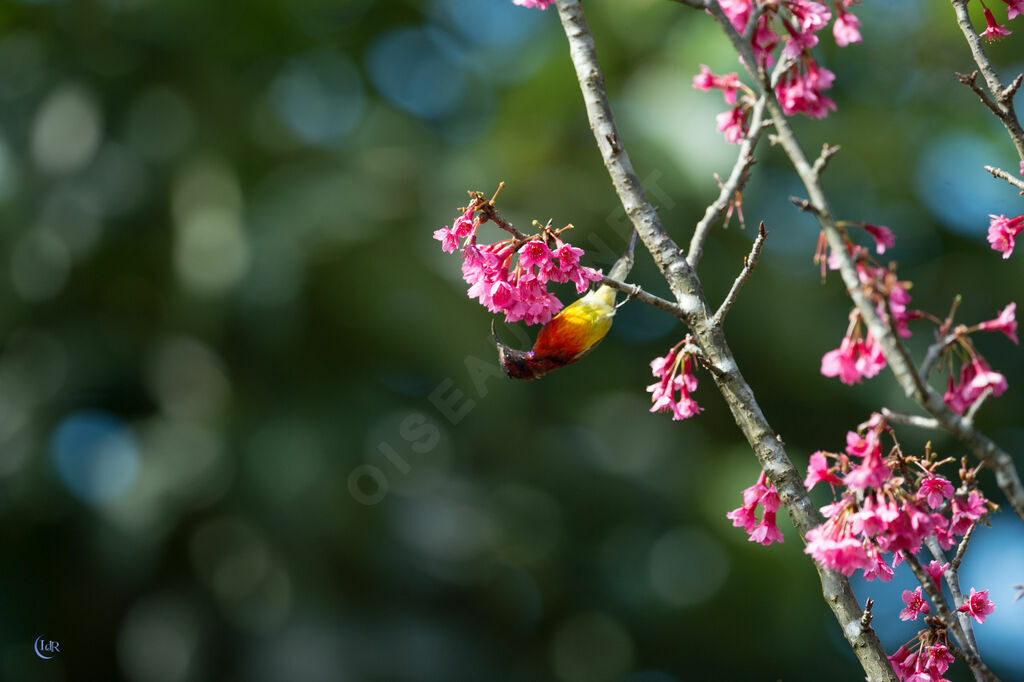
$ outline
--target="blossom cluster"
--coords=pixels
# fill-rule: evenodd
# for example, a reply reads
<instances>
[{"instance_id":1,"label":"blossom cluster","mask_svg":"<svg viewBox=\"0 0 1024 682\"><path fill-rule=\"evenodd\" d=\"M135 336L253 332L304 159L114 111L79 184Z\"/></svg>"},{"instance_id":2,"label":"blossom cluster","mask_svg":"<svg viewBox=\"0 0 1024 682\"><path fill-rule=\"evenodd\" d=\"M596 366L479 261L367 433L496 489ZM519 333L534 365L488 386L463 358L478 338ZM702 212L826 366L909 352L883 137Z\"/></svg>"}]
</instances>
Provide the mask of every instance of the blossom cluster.
<instances>
[{"instance_id":1,"label":"blossom cluster","mask_svg":"<svg viewBox=\"0 0 1024 682\"><path fill-rule=\"evenodd\" d=\"M994 507L974 486L975 470L961 469L958 489L937 470L949 460L938 461L930 451L923 457L905 456L896 443L887 454L883 454L882 437L889 429L884 417L876 413L856 431L848 432L844 451L840 453L818 451L811 457L805 485L809 490L821 481L844 489L837 500L821 510L826 519L824 523L808 532L805 551L823 566L850 575L860 569L867 580L878 578L887 582L907 553L917 554L926 538L933 537L943 549L949 549ZM891 564L883 557L892 553Z\"/></svg>"},{"instance_id":2,"label":"blossom cluster","mask_svg":"<svg viewBox=\"0 0 1024 682\"><path fill-rule=\"evenodd\" d=\"M970 327L958 326L955 331L954 347L956 351L952 355L960 356L960 371L957 380L954 380L953 359L948 360L949 374L943 399L948 407L959 414L963 414L984 397L990 394L995 398L1001 395L1009 388L1004 374L994 371L974 347L967 335L976 331L997 331L1003 333L1015 344L1019 342L1016 332L1015 303L1009 303L995 318Z\"/></svg>"},{"instance_id":3,"label":"blossom cluster","mask_svg":"<svg viewBox=\"0 0 1024 682\"><path fill-rule=\"evenodd\" d=\"M834 3L835 18L827 5L813 0L781 0L780 2L764 4L753 29L751 44L756 60L766 67L775 63L775 49L782 44L781 55L787 65L775 87L775 93L786 115L801 113L814 118L822 118L837 107L823 92L831 87L836 76L818 63L810 49L819 43L818 33L832 21L833 37L840 47L860 42L859 19L846 9L856 0L841 0ZM749 112L756 98L750 90L739 83L736 74L717 76L702 64L700 74L694 77L692 86L701 90L720 89L730 109L717 116L718 130L723 132L730 143L739 143L747 133ZM718 0L721 8L736 30L743 34L755 10L753 0ZM740 89L745 95L737 100Z\"/></svg>"},{"instance_id":4,"label":"blossom cluster","mask_svg":"<svg viewBox=\"0 0 1024 682\"><path fill-rule=\"evenodd\" d=\"M888 658L898 679L902 681L925 682L949 682L943 676L955 659L950 651L947 631L944 629L920 631L909 643L903 645ZM916 592L920 594L920 586ZM908 593L904 592L904 600Z\"/></svg>"},{"instance_id":5,"label":"blossom cluster","mask_svg":"<svg viewBox=\"0 0 1024 682\"><path fill-rule=\"evenodd\" d=\"M996 506L984 498L974 483L980 466L970 470L962 460L957 487L939 470L952 460L940 460L927 446L924 457L906 456L895 438L887 452L881 441L892 432L883 416L876 413L855 431L847 432L845 449L839 453L819 451L811 455L804 484L809 491L820 483L828 483L838 495L838 500L820 509L826 521L807 533L805 551L821 565L849 576L860 569L866 580L891 581L895 568L910 556L917 555L926 540L932 538L944 550L950 549ZM898 679L910 682L949 682L943 676L953 661L945 625L941 620L925 618L927 627L888 657ZM982 624L995 607L986 591L973 588L957 609ZM914 620L933 612L920 587L902 592L901 620ZM922 567L938 593L951 563L934 560ZM729 513L736 526L745 524L751 530L749 503L757 491L750 489L744 492L744 506ZM1013 332L1004 325L1000 331Z\"/></svg>"},{"instance_id":6,"label":"blossom cluster","mask_svg":"<svg viewBox=\"0 0 1024 682\"><path fill-rule=\"evenodd\" d=\"M781 501L774 485L768 482L766 474L762 471L756 483L742 491L743 504L738 508L727 513L726 517L732 520L734 527L742 527L749 534L749 541L758 543L766 546L776 542L782 543L784 538L776 523L776 513ZM756 517L757 506L762 506L763 511L760 521Z\"/></svg>"},{"instance_id":7,"label":"blossom cluster","mask_svg":"<svg viewBox=\"0 0 1024 682\"><path fill-rule=\"evenodd\" d=\"M1017 344L1015 303L1008 304L995 318L971 326L959 325L953 328L952 319L938 320L922 312L909 309L911 283L898 279L893 266L886 268L873 261L866 249L853 244L847 235L846 248L854 262L862 288L874 303L879 317L904 338L911 335L908 323L913 319L929 317L939 324L939 337L945 337L952 327L953 332L942 351L947 359L943 365L948 373L944 403L959 414L963 414L985 395L1001 396L1007 388L1006 377L992 369L970 341L969 334L980 331L1000 331ZM876 376L887 364L880 344L865 327L859 308L854 307L850 314L850 322L838 348L826 352L822 357L820 371L825 377L838 377L842 383L851 385ZM892 232L885 226L858 223L875 241L875 251L880 254L895 244ZM821 235L814 258L823 268L838 269L838 260ZM959 357L959 373L954 369ZM1024 215L1019 222L1024 228Z\"/></svg>"},{"instance_id":8,"label":"blossom cluster","mask_svg":"<svg viewBox=\"0 0 1024 682\"><path fill-rule=\"evenodd\" d=\"M950 682L943 676L954 659L949 646L947 629L930 627L918 632L915 637L901 647L888 658L899 680L910 682ZM986 616L995 609L995 604L988 599L988 590L977 591L972 586L969 596L956 611L966 613L980 624L984 623ZM922 587L918 586L914 591L905 590L901 597L906 606L900 613L901 620L916 620L918 615L930 613L930 608L922 593Z\"/></svg>"},{"instance_id":9,"label":"blossom cluster","mask_svg":"<svg viewBox=\"0 0 1024 682\"><path fill-rule=\"evenodd\" d=\"M580 265L580 259L584 251L559 238L561 233L571 225L558 231L544 225L536 235L515 237L488 244L478 243L478 228L487 218L486 208L493 208L493 204L477 196L450 227L446 226L435 231L432 236L440 242L445 253L459 251L463 259L462 268L463 278L469 285L468 296L494 313L504 313L506 322L524 321L528 324L547 323L562 307L560 300L546 288L549 282L560 283L572 282L580 293L587 289L591 282L601 281L599 271Z\"/></svg>"},{"instance_id":10,"label":"blossom cluster","mask_svg":"<svg viewBox=\"0 0 1024 682\"><path fill-rule=\"evenodd\" d=\"M513 0L514 4L530 8L536 8L542 10L546 10L555 0Z\"/></svg>"},{"instance_id":11,"label":"blossom cluster","mask_svg":"<svg viewBox=\"0 0 1024 682\"><path fill-rule=\"evenodd\" d=\"M693 359L691 354L681 351L681 347L687 343L685 339L673 347L666 356L657 358L650 363L652 374L659 380L647 387L647 391L652 393L652 403L651 412L671 412L674 420L681 420L697 415L702 409L692 397L692 392L696 390L698 382L693 372Z\"/></svg>"},{"instance_id":12,"label":"blossom cluster","mask_svg":"<svg viewBox=\"0 0 1024 682\"><path fill-rule=\"evenodd\" d=\"M847 242L847 250L854 260L860 283L875 303L877 313L884 320L891 320L891 324L900 337L910 337L909 321L920 316L920 312L907 309L911 299L909 292L910 282L899 280L894 271L873 262L865 249ZM822 358L820 372L826 377L837 377L845 384L851 385L875 376L886 366L886 360L879 344L869 331L862 332L863 320L860 312L856 307L851 311L848 329L838 348L825 353ZM888 227L876 225L860 224L875 240L877 253L881 254L894 245L894 237ZM838 269L838 260L833 253L823 255L827 246L821 237L815 259L831 269Z\"/></svg>"}]
</instances>

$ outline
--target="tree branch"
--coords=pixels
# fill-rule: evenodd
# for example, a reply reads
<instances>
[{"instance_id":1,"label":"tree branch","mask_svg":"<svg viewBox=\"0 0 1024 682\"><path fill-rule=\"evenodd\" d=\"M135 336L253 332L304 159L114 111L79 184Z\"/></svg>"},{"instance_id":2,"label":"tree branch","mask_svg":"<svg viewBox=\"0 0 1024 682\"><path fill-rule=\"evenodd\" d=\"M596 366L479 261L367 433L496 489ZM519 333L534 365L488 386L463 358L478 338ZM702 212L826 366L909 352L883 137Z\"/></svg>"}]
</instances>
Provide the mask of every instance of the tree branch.
<instances>
[{"instance_id":1,"label":"tree branch","mask_svg":"<svg viewBox=\"0 0 1024 682\"><path fill-rule=\"evenodd\" d=\"M1024 195L1024 181L1008 172L997 167L987 165L983 168L994 176L994 177L1003 179L1015 187L1021 190Z\"/></svg>"},{"instance_id":2,"label":"tree branch","mask_svg":"<svg viewBox=\"0 0 1024 682\"><path fill-rule=\"evenodd\" d=\"M623 282L603 274L601 282L617 290L627 294L630 298L634 298L682 319L684 318L684 314L678 305L648 292L643 289L638 285Z\"/></svg>"},{"instance_id":3,"label":"tree branch","mask_svg":"<svg viewBox=\"0 0 1024 682\"><path fill-rule=\"evenodd\" d=\"M721 326L725 316L734 304L740 290L750 276L759 259L760 253L767 235L762 220L758 229L758 234L754 241L749 255L744 258L744 265L739 275L734 282L728 294L721 305L712 318L711 324L715 326Z\"/></svg>"},{"instance_id":4,"label":"tree branch","mask_svg":"<svg viewBox=\"0 0 1024 682\"><path fill-rule=\"evenodd\" d=\"M713 378L769 479L777 488L782 503L802 537L823 521L802 484L803 477L788 458L781 441L770 427L750 387L742 376L721 329L709 323L711 316L697 277L681 252L665 231L654 209L647 201L615 127L593 41L579 0L558 0L557 5L596 142L620 201L669 284L712 370ZM825 598L870 680L895 681L895 675L876 634L861 622L862 611L846 578L836 572L824 569L815 562Z\"/></svg>"}]
</instances>

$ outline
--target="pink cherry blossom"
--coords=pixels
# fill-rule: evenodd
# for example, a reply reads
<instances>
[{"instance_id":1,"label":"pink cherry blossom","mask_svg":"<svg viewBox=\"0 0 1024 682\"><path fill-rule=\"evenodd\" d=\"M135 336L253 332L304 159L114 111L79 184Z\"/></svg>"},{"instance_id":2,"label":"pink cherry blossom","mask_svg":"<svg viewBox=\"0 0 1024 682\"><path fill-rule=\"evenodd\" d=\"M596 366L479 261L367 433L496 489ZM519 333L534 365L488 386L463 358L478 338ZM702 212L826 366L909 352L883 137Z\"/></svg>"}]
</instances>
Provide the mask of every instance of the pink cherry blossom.
<instances>
[{"instance_id":1,"label":"pink cherry blossom","mask_svg":"<svg viewBox=\"0 0 1024 682\"><path fill-rule=\"evenodd\" d=\"M851 531L856 535L860 535L864 537L872 537L885 530L888 525L879 514L876 508L875 498L869 495L865 497L860 510L850 515Z\"/></svg>"},{"instance_id":2,"label":"pink cherry blossom","mask_svg":"<svg viewBox=\"0 0 1024 682\"><path fill-rule=\"evenodd\" d=\"M858 354L855 365L856 370L865 378L871 378L877 375L886 365L886 360L880 344L879 344L869 332L858 348Z\"/></svg>"},{"instance_id":3,"label":"pink cherry blossom","mask_svg":"<svg viewBox=\"0 0 1024 682\"><path fill-rule=\"evenodd\" d=\"M552 257L551 251L543 241L539 240L531 240L519 251L519 263L520 267L528 269L536 266L542 272L545 265L549 262ZM545 281L546 277L540 280Z\"/></svg>"},{"instance_id":4,"label":"pink cherry blossom","mask_svg":"<svg viewBox=\"0 0 1024 682\"><path fill-rule=\"evenodd\" d=\"M703 410L692 397L691 393L697 389L698 381L693 372L693 363L690 354L678 352L681 341L664 358L657 358L651 362L652 374L660 380L647 387L647 391L652 393L652 403L651 412L672 412L674 422L694 416Z\"/></svg>"},{"instance_id":5,"label":"pink cherry blossom","mask_svg":"<svg viewBox=\"0 0 1024 682\"><path fill-rule=\"evenodd\" d=\"M751 43L757 61L767 66L772 66L776 60L772 54L780 39L779 35L770 28L769 23L769 16L766 13L759 18Z\"/></svg>"},{"instance_id":6,"label":"pink cherry blossom","mask_svg":"<svg viewBox=\"0 0 1024 682\"><path fill-rule=\"evenodd\" d=\"M863 569L863 574L865 579L870 582L877 578L882 582L888 582L892 580L895 574L894 570L882 559L881 554L877 549L872 549L869 553L869 557L873 564L870 568Z\"/></svg>"},{"instance_id":7,"label":"pink cherry blossom","mask_svg":"<svg viewBox=\"0 0 1024 682\"><path fill-rule=\"evenodd\" d=\"M515 290L508 281L498 280L491 285L489 295L493 312L509 308L515 300Z\"/></svg>"},{"instance_id":8,"label":"pink cherry blossom","mask_svg":"<svg viewBox=\"0 0 1024 682\"><path fill-rule=\"evenodd\" d=\"M541 10L546 10L555 0L513 0L514 4L530 8L537 8Z\"/></svg>"},{"instance_id":9,"label":"pink cherry blossom","mask_svg":"<svg viewBox=\"0 0 1024 682\"><path fill-rule=\"evenodd\" d=\"M790 32L790 37L786 42L783 52L783 56L793 59L798 58L805 50L809 50L815 46L819 41L817 36L811 32L796 32L790 27L786 25Z\"/></svg>"},{"instance_id":10,"label":"pink cherry blossom","mask_svg":"<svg viewBox=\"0 0 1024 682\"><path fill-rule=\"evenodd\" d=\"M919 614L930 614L930 609L927 603L922 596L922 587L918 586L913 592L906 590L902 593L902 599L906 606L900 613L900 619L904 621L909 620L916 620Z\"/></svg>"},{"instance_id":11,"label":"pink cherry blossom","mask_svg":"<svg viewBox=\"0 0 1024 682\"><path fill-rule=\"evenodd\" d=\"M787 0L786 5L798 23L801 30L805 32L810 31L817 31L826 26L831 17L828 7L821 3L810 0Z\"/></svg>"},{"instance_id":12,"label":"pink cherry blossom","mask_svg":"<svg viewBox=\"0 0 1024 682\"><path fill-rule=\"evenodd\" d=\"M455 220L451 229L455 236L461 239L468 237L473 231L476 225L473 219L475 208L471 205L464 213Z\"/></svg>"},{"instance_id":13,"label":"pink cherry blossom","mask_svg":"<svg viewBox=\"0 0 1024 682\"><path fill-rule=\"evenodd\" d=\"M861 381L861 374L856 365L859 352L857 344L848 337L843 337L839 348L825 353L822 358L821 363L820 373L827 377L839 377L842 383L850 385Z\"/></svg>"},{"instance_id":14,"label":"pink cherry blossom","mask_svg":"<svg viewBox=\"0 0 1024 682\"><path fill-rule=\"evenodd\" d=\"M961 497L954 498L951 506L952 512L950 528L951 532L957 535L964 535L973 523L988 513L987 501L978 491L972 491L964 501Z\"/></svg>"},{"instance_id":15,"label":"pink cherry blossom","mask_svg":"<svg viewBox=\"0 0 1024 682\"><path fill-rule=\"evenodd\" d=\"M768 482L766 474L762 471L754 485L747 488L742 492L743 500L742 506L727 513L726 517L733 521L734 527L743 527L750 537L748 541L755 542L767 546L775 542L784 542L784 538L776 523L776 515L780 502L778 493L773 484ZM760 522L756 519L756 511L759 505L764 509Z\"/></svg>"},{"instance_id":16,"label":"pink cherry blossom","mask_svg":"<svg viewBox=\"0 0 1024 682\"><path fill-rule=\"evenodd\" d=\"M871 569L873 564L861 541L853 536L846 525L830 520L822 525L810 530L806 535L807 543L804 552L810 555L821 565L841 572L848 576L858 569Z\"/></svg>"},{"instance_id":17,"label":"pink cherry blossom","mask_svg":"<svg viewBox=\"0 0 1024 682\"><path fill-rule=\"evenodd\" d=\"M713 74L706 65L700 65L701 73L693 77L693 88L705 91L712 89L720 89L727 104L734 105L736 102L738 90L741 86L740 82L736 73L732 73L719 76Z\"/></svg>"},{"instance_id":18,"label":"pink cherry blossom","mask_svg":"<svg viewBox=\"0 0 1024 682\"><path fill-rule=\"evenodd\" d=\"M459 243L459 239L456 233L446 226L433 232L433 238L441 242L443 251L447 253L453 253L458 247Z\"/></svg>"},{"instance_id":19,"label":"pink cherry blossom","mask_svg":"<svg viewBox=\"0 0 1024 682\"><path fill-rule=\"evenodd\" d=\"M864 436L854 431L848 431L846 437L846 445L845 450L850 456L859 457L864 457L872 453L876 453L880 454L881 450L877 429L868 430Z\"/></svg>"},{"instance_id":20,"label":"pink cherry blossom","mask_svg":"<svg viewBox=\"0 0 1024 682\"><path fill-rule=\"evenodd\" d=\"M717 126L717 130L725 133L725 138L728 143L736 144L743 140L746 133L746 122L748 111L742 107L736 107L716 115Z\"/></svg>"},{"instance_id":21,"label":"pink cherry blossom","mask_svg":"<svg viewBox=\"0 0 1024 682\"><path fill-rule=\"evenodd\" d=\"M900 680L904 680L906 676L905 672L906 668L905 664L909 657L913 657L915 661L917 657L917 652L912 653L907 645L902 645L897 651L887 657L897 675Z\"/></svg>"},{"instance_id":22,"label":"pink cherry blossom","mask_svg":"<svg viewBox=\"0 0 1024 682\"><path fill-rule=\"evenodd\" d=\"M776 512L765 509L760 524L750 534L749 541L758 543L764 546L770 545L774 542L784 543L784 537L776 524Z\"/></svg>"},{"instance_id":23,"label":"pink cherry blossom","mask_svg":"<svg viewBox=\"0 0 1024 682\"><path fill-rule=\"evenodd\" d=\"M928 573L936 587L939 587L941 579L950 565L948 562L941 564L936 560L932 560L925 568L926 572Z\"/></svg>"},{"instance_id":24,"label":"pink cherry blossom","mask_svg":"<svg viewBox=\"0 0 1024 682\"><path fill-rule=\"evenodd\" d=\"M744 505L727 513L726 517L733 521L734 527L743 527L748 534L752 533L757 523L755 513L756 505L748 507Z\"/></svg>"},{"instance_id":25,"label":"pink cherry blossom","mask_svg":"<svg viewBox=\"0 0 1024 682\"><path fill-rule=\"evenodd\" d=\"M865 224L862 227L876 240L876 252L879 254L884 254L887 248L892 248L895 243L895 238L890 228L881 225Z\"/></svg>"},{"instance_id":26,"label":"pink cherry blossom","mask_svg":"<svg viewBox=\"0 0 1024 682\"><path fill-rule=\"evenodd\" d=\"M944 674L955 660L954 656L950 653L948 646L941 644L936 644L927 648L927 658L924 667L925 671L930 673L929 682L940 682L934 678Z\"/></svg>"},{"instance_id":27,"label":"pink cherry blossom","mask_svg":"<svg viewBox=\"0 0 1024 682\"><path fill-rule=\"evenodd\" d=\"M860 22L858 18L851 13L842 11L836 18L833 24L833 33L836 43L840 47L844 47L851 44L861 42L862 38L859 30Z\"/></svg>"},{"instance_id":28,"label":"pink cherry blossom","mask_svg":"<svg viewBox=\"0 0 1024 682\"><path fill-rule=\"evenodd\" d=\"M992 370L984 359L980 357L975 357L968 363L962 364L959 383L954 384L950 375L948 388L942 399L950 408L961 415L974 404L987 390L991 390L994 397L998 397L1006 391L1008 386L1005 376Z\"/></svg>"},{"instance_id":29,"label":"pink cherry blossom","mask_svg":"<svg viewBox=\"0 0 1024 682\"><path fill-rule=\"evenodd\" d=\"M988 41L993 42L1011 34L1011 32L1001 25L997 23L991 11L987 7L983 9L986 20L987 28L982 32L979 35Z\"/></svg>"},{"instance_id":30,"label":"pink cherry blossom","mask_svg":"<svg viewBox=\"0 0 1024 682\"><path fill-rule=\"evenodd\" d=\"M813 118L824 118L830 110L836 110L836 105L832 100L822 94L823 90L830 88L834 79L834 73L820 66L811 58L805 56L799 63L789 70L776 87L776 95L786 116L802 113Z\"/></svg>"},{"instance_id":31,"label":"pink cherry blossom","mask_svg":"<svg viewBox=\"0 0 1024 682\"><path fill-rule=\"evenodd\" d=\"M975 619L979 624L983 624L987 615L991 614L995 608L995 604L988 599L989 590L985 590L976 592L974 587L971 587L969 596L962 607L956 610L966 613Z\"/></svg>"},{"instance_id":32,"label":"pink cherry blossom","mask_svg":"<svg viewBox=\"0 0 1024 682\"><path fill-rule=\"evenodd\" d=\"M864 490L868 488L881 488L891 476L891 470L882 458L879 450L872 450L866 454L862 462L856 466L844 477L843 482L848 488L855 490Z\"/></svg>"},{"instance_id":33,"label":"pink cherry blossom","mask_svg":"<svg viewBox=\"0 0 1024 682\"><path fill-rule=\"evenodd\" d=\"M876 308L880 317L886 318L891 315L898 334L901 338L909 338L911 334L908 325L909 320L919 317L919 313L909 311L907 307L912 299L909 293L910 281L900 281L894 273L884 268L875 268L858 264L858 273L863 283L869 283L886 294L887 299L885 304L881 303Z\"/></svg>"},{"instance_id":34,"label":"pink cherry blossom","mask_svg":"<svg viewBox=\"0 0 1024 682\"><path fill-rule=\"evenodd\" d=\"M723 11L733 25L736 30L742 33L749 19L750 13L752 9L752 4L751 0L718 0Z\"/></svg>"},{"instance_id":35,"label":"pink cherry blossom","mask_svg":"<svg viewBox=\"0 0 1024 682\"><path fill-rule=\"evenodd\" d=\"M1016 304L1014 302L1009 304L1001 311L995 319L980 323L977 329L987 331L1002 331L1014 344L1020 344L1016 333L1017 327L1017 323L1015 319L1015 312Z\"/></svg>"},{"instance_id":36,"label":"pink cherry blossom","mask_svg":"<svg viewBox=\"0 0 1024 682\"><path fill-rule=\"evenodd\" d=\"M1005 260L1012 254L1015 244L1015 238L1024 228L1024 215L1019 215L1013 218L1008 218L1004 215L990 215L990 222L987 239L993 249L1001 252Z\"/></svg>"},{"instance_id":37,"label":"pink cherry blossom","mask_svg":"<svg viewBox=\"0 0 1024 682\"><path fill-rule=\"evenodd\" d=\"M843 482L831 471L827 460L820 450L811 455L804 484L809 491L820 481L828 482L833 485L839 485Z\"/></svg>"},{"instance_id":38,"label":"pink cherry blossom","mask_svg":"<svg viewBox=\"0 0 1024 682\"><path fill-rule=\"evenodd\" d=\"M944 500L952 497L954 493L954 489L951 483L946 479L940 476L932 475L928 475L921 483L917 496L918 500L926 500L929 506L933 509L938 509L944 504Z\"/></svg>"}]
</instances>

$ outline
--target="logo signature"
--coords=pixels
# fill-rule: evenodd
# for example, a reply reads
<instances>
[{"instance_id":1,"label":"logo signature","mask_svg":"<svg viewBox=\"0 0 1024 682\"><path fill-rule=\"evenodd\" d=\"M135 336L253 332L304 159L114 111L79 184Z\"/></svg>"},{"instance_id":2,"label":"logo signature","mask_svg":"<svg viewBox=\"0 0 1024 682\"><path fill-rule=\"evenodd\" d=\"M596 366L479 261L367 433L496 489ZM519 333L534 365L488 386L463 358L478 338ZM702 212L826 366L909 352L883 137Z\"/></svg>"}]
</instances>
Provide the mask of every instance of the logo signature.
<instances>
[{"instance_id":1,"label":"logo signature","mask_svg":"<svg viewBox=\"0 0 1024 682\"><path fill-rule=\"evenodd\" d=\"M60 653L60 646L59 642L44 639L42 635L41 635L35 639L34 649L37 656L43 659L51 659L58 653Z\"/></svg>"}]
</instances>

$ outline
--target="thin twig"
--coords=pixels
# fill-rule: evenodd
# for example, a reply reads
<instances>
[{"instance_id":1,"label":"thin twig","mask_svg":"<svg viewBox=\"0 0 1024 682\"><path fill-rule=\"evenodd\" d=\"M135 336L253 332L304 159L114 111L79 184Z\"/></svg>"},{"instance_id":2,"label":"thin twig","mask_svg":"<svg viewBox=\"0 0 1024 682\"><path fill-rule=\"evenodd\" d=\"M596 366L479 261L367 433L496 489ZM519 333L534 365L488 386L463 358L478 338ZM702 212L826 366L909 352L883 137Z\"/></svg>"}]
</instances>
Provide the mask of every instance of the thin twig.
<instances>
[{"instance_id":1,"label":"thin twig","mask_svg":"<svg viewBox=\"0 0 1024 682\"><path fill-rule=\"evenodd\" d=\"M944 430L944 427L937 419L895 412L883 407L881 411L884 417L891 423L895 423L915 426L921 428L936 430Z\"/></svg>"},{"instance_id":2,"label":"thin twig","mask_svg":"<svg viewBox=\"0 0 1024 682\"><path fill-rule=\"evenodd\" d=\"M967 546L976 526L972 524L962 539L952 562L950 569L953 573L954 578L958 580L958 572Z\"/></svg>"},{"instance_id":3,"label":"thin twig","mask_svg":"<svg viewBox=\"0 0 1024 682\"><path fill-rule=\"evenodd\" d=\"M476 208L483 214L487 220L494 222L497 226L513 235L516 239L520 240L524 239L528 236L516 229L512 223L504 219L497 211L494 205L488 201L484 201Z\"/></svg>"},{"instance_id":4,"label":"thin twig","mask_svg":"<svg viewBox=\"0 0 1024 682\"><path fill-rule=\"evenodd\" d=\"M1024 180L1017 177L1004 170L997 167L987 165L983 168L994 176L994 177L1003 179L1020 190L1024 193Z\"/></svg>"},{"instance_id":5,"label":"thin twig","mask_svg":"<svg viewBox=\"0 0 1024 682\"><path fill-rule=\"evenodd\" d=\"M761 221L758 230L758 234L753 243L749 255L745 257L743 267L723 302L712 318L711 324L720 327L725 317L735 302L740 290L749 278L759 259L760 253L767 235L763 221Z\"/></svg>"},{"instance_id":6,"label":"thin twig","mask_svg":"<svg viewBox=\"0 0 1024 682\"><path fill-rule=\"evenodd\" d=\"M697 225L690 243L687 260L694 269L702 256L703 247L710 229L734 199L737 193L741 192L749 177L749 171L754 162L753 152L767 124L763 121L764 99L760 98L754 105L749 132L741 142L737 159L727 180L722 184L719 195L713 203L707 207L704 216Z\"/></svg>"},{"instance_id":7,"label":"thin twig","mask_svg":"<svg viewBox=\"0 0 1024 682\"><path fill-rule=\"evenodd\" d=\"M968 409L963 418L965 422L972 424L977 413L988 398L994 394L993 388L989 385L983 392L971 405Z\"/></svg>"},{"instance_id":8,"label":"thin twig","mask_svg":"<svg viewBox=\"0 0 1024 682\"><path fill-rule=\"evenodd\" d=\"M869 626L873 618L872 609L875 602L869 596L866 600L862 616L861 617L861 625L866 628Z\"/></svg>"},{"instance_id":9,"label":"thin twig","mask_svg":"<svg viewBox=\"0 0 1024 682\"><path fill-rule=\"evenodd\" d=\"M971 74L956 73L958 81L972 89L979 98L996 116L1001 118L1003 114L999 106L982 87L978 85L977 81L978 71L974 70Z\"/></svg>"},{"instance_id":10,"label":"thin twig","mask_svg":"<svg viewBox=\"0 0 1024 682\"><path fill-rule=\"evenodd\" d=\"M925 357L921 364L918 374L922 381L927 382L929 376L933 367L943 352L951 345L957 341L960 335L954 332L946 335L927 349Z\"/></svg>"},{"instance_id":11,"label":"thin twig","mask_svg":"<svg viewBox=\"0 0 1024 682\"><path fill-rule=\"evenodd\" d=\"M808 199L794 196L790 196L789 200L802 211L814 214L818 214L819 209Z\"/></svg>"},{"instance_id":12,"label":"thin twig","mask_svg":"<svg viewBox=\"0 0 1024 682\"><path fill-rule=\"evenodd\" d=\"M623 282L602 274L601 282L617 290L627 294L629 297L634 298L682 319L684 315L680 307L676 304L644 290L639 285Z\"/></svg>"},{"instance_id":13,"label":"thin twig","mask_svg":"<svg viewBox=\"0 0 1024 682\"><path fill-rule=\"evenodd\" d=\"M840 149L839 145L833 146L829 146L826 142L823 146L821 153L812 166L812 172L816 175L820 176L827 167L829 161Z\"/></svg>"}]
</instances>

